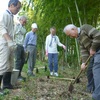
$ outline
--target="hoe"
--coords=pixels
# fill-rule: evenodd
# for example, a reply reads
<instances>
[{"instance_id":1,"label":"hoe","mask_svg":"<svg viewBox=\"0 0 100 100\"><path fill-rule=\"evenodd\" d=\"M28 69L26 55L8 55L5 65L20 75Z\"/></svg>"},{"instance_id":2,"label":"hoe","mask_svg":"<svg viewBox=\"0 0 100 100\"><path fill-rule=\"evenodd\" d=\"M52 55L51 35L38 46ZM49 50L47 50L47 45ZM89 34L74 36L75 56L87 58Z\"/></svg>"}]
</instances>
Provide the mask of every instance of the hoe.
<instances>
[{"instance_id":1,"label":"hoe","mask_svg":"<svg viewBox=\"0 0 100 100\"><path fill-rule=\"evenodd\" d=\"M83 71L84 70L80 70L79 74L77 76L74 81L71 81L71 82L68 89L68 90L71 94L74 88L74 86L73 86ZM89 56L85 63L86 66L88 62L89 61L91 56Z\"/></svg>"}]
</instances>

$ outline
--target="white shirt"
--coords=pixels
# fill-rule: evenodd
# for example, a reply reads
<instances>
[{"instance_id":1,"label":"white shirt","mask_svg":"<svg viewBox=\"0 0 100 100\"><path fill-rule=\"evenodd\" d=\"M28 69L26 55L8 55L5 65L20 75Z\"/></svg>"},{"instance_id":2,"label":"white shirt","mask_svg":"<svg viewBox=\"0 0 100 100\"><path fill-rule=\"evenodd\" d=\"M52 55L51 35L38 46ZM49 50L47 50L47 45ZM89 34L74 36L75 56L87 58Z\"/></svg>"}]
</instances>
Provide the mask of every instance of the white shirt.
<instances>
[{"instance_id":1,"label":"white shirt","mask_svg":"<svg viewBox=\"0 0 100 100\"><path fill-rule=\"evenodd\" d=\"M78 26L77 30L78 28L78 35L80 32L80 28Z\"/></svg>"},{"instance_id":2,"label":"white shirt","mask_svg":"<svg viewBox=\"0 0 100 100\"><path fill-rule=\"evenodd\" d=\"M47 36L46 39L45 46L45 50L49 53L58 53L57 46L57 45L62 47L63 46L62 42L61 44L57 35L53 36L51 34ZM52 42L52 43L51 44L51 42Z\"/></svg>"}]
</instances>

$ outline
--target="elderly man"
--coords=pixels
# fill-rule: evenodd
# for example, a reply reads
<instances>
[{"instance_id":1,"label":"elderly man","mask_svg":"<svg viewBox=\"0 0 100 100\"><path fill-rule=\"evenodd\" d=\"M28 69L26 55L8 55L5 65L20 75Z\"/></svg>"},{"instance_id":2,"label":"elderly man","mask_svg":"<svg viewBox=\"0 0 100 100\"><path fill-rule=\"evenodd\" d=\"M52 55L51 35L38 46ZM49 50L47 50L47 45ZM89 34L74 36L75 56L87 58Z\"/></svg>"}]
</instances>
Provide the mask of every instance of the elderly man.
<instances>
[{"instance_id":1,"label":"elderly man","mask_svg":"<svg viewBox=\"0 0 100 100\"><path fill-rule=\"evenodd\" d=\"M66 35L71 37L74 38L78 38L80 45L81 53L82 57L82 61L81 68L83 71L86 67L85 62L89 56L89 55L91 56L90 63L88 67L87 75L88 81L87 89L91 92L93 92L92 97L96 100L100 100L100 32L92 26L87 24L85 24L79 28L78 29L75 25L71 24L69 25L67 25L64 29L64 31Z\"/></svg>"},{"instance_id":2,"label":"elderly man","mask_svg":"<svg viewBox=\"0 0 100 100\"><path fill-rule=\"evenodd\" d=\"M37 28L38 28L36 23L34 23L32 25L31 24L32 30L26 34L24 42L24 47L26 52L27 50L29 53L28 66L28 73L27 71L28 76L35 76L33 73L34 68L36 60L37 50L36 51L37 47L36 49L37 43L37 33L36 35Z\"/></svg>"},{"instance_id":3,"label":"elderly man","mask_svg":"<svg viewBox=\"0 0 100 100\"><path fill-rule=\"evenodd\" d=\"M6 89L11 89L14 87L11 84L11 73L14 66L13 63L14 65L13 56L13 52L15 48L15 43L13 42L14 30L13 15L17 14L19 12L21 5L20 1L18 0L9 0L8 5L8 9L1 15L0 16L0 83L1 85L2 78L3 76L3 89L8 88Z\"/></svg>"},{"instance_id":4,"label":"elderly man","mask_svg":"<svg viewBox=\"0 0 100 100\"><path fill-rule=\"evenodd\" d=\"M48 57L48 62L50 71L50 75L58 76L58 54L57 45L64 48L65 50L66 48L66 46L61 43L60 42L58 36L56 34L56 28L55 27L51 27L50 30L50 34L46 37L46 41L45 46L46 54Z\"/></svg>"},{"instance_id":5,"label":"elderly man","mask_svg":"<svg viewBox=\"0 0 100 100\"><path fill-rule=\"evenodd\" d=\"M21 72L25 62L25 58L24 54L25 56L23 44L24 42L24 38L26 31L25 27L24 27L26 23L27 19L25 16L21 16L19 19L19 23L15 26L15 37L14 35L15 39L16 42L17 46L17 47L15 51L15 69L18 69L19 71L18 81L19 80L25 80L25 78L21 76Z\"/></svg>"}]
</instances>

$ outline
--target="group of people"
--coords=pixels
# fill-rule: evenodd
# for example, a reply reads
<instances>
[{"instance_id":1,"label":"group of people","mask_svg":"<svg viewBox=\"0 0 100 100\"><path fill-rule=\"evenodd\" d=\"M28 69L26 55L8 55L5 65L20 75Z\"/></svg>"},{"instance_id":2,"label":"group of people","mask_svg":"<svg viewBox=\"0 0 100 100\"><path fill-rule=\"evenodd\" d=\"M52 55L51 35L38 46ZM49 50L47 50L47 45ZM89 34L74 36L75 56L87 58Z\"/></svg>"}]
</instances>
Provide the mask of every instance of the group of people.
<instances>
[{"instance_id":1,"label":"group of people","mask_svg":"<svg viewBox=\"0 0 100 100\"><path fill-rule=\"evenodd\" d=\"M35 76L35 74L33 72L36 60L37 50L37 36L36 32L38 28L36 23L34 23L31 25L31 29L32 28L30 32L26 32L25 25L27 21L27 19L25 16L21 16L19 19L19 23L18 23L15 25L14 26L13 15L16 15L19 11L21 7L21 2L18 0L10 0L8 3L8 8L0 17L0 85L3 81L3 86L1 90L0 89L0 94L4 94L3 93L2 89L13 89L13 87L11 83L11 78L12 72L14 68L18 70L19 70L18 80L25 80L25 76L24 78L21 74L23 67L25 63L25 52L27 52L29 53L28 62L27 60L28 65L28 69L27 74L29 76ZM55 27L51 27L50 30L50 35L47 36L46 41L46 47L45 45L46 51L46 56L48 56L48 62L50 71L50 75L53 75L58 76L58 57L57 44L65 49L66 49L66 46L61 43L60 42L58 37L56 34L56 29Z\"/></svg>"},{"instance_id":2,"label":"group of people","mask_svg":"<svg viewBox=\"0 0 100 100\"><path fill-rule=\"evenodd\" d=\"M21 74L23 67L26 62L25 59L27 56L25 56L25 53L29 52L27 53L29 53L28 60L28 73L26 73L30 76L35 76L33 73L34 65L35 67L36 57L36 53L37 37L37 33L36 35L37 28L38 28L36 23L33 23L31 27L32 29L31 31L26 34L26 30L25 27L24 27L27 21L27 18L25 16L21 16L19 19L19 22L21 23L16 24L15 27L14 41L15 41L17 46L15 52L15 69L18 69L19 71L18 81L19 80L24 80L25 82L25 76L24 78Z\"/></svg>"},{"instance_id":3,"label":"group of people","mask_svg":"<svg viewBox=\"0 0 100 100\"><path fill-rule=\"evenodd\" d=\"M31 31L26 34L26 30L25 27L24 27L27 21L27 18L25 16L21 16L19 19L19 24L18 22L15 26L14 24L13 15L16 15L19 11L21 7L21 2L18 0L9 0L8 4L8 8L5 12L0 15L0 84L2 83L3 85L1 89L1 84L0 87L0 95L4 95L3 89L12 89L14 88L12 84L11 83L11 77L13 69L15 69L19 70L18 80L25 80L25 77L22 77L21 73L22 71L22 69L25 63L25 52L29 52L29 57L27 63L28 61L28 75L30 76L34 76L33 71L35 65L36 57L36 53L37 37L36 33L37 29L38 28L36 23L33 23L31 27L32 29Z\"/></svg>"},{"instance_id":4,"label":"group of people","mask_svg":"<svg viewBox=\"0 0 100 100\"><path fill-rule=\"evenodd\" d=\"M24 15L19 18L19 22L14 28L13 15L16 15L19 11L21 7L21 2L18 0L10 0L8 3L8 9L1 15L0 16L0 85L2 81L3 83L3 89L13 89L13 87L11 83L11 76L12 70L14 67L14 57L15 59L15 69L17 69L19 70L19 74L18 79L23 79L23 77L21 75L22 69L25 62L25 52L27 51L29 52L28 65L28 70L27 74L30 76L35 76L33 72L36 60L37 46L37 36L36 32L38 28L36 23L33 23L31 27L32 29L31 31L26 34L26 30L25 27L24 27L27 21L27 19ZM86 65L85 63L89 56L91 56L90 61L87 72L87 77L88 81L87 90L92 93L92 98L95 100L99 100L100 96L100 76L99 78L100 72L100 33L97 29L90 25L86 24L80 27L76 27L76 26L72 24L68 24L70 25L65 26L64 31L66 35L71 37L73 38L77 38L77 41L78 39L80 45L81 55L82 59L81 70L85 70L86 69ZM51 27L50 30L50 34L46 37L45 46L46 56L48 56L48 64L50 72L50 75L58 76L58 54L57 45L61 47L66 50L66 46L60 42L60 41L57 35L56 34L56 29L55 27ZM3 94L2 89L0 90L0 94Z\"/></svg>"}]
</instances>

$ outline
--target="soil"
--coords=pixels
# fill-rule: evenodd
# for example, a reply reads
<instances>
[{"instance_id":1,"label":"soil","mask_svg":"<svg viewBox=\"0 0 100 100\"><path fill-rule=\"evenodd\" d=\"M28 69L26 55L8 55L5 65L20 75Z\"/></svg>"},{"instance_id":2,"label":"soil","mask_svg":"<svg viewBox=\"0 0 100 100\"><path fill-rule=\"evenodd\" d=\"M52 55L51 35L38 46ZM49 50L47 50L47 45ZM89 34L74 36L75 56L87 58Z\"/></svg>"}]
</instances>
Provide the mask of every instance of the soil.
<instances>
[{"instance_id":1,"label":"soil","mask_svg":"<svg viewBox=\"0 0 100 100\"><path fill-rule=\"evenodd\" d=\"M10 94L6 95L4 100L92 100L91 96L92 96L91 94L86 92L86 85L87 80L85 76L83 74L79 80L79 82L74 84L73 87L74 85L74 89L71 94L68 90L68 89L71 82L72 81L69 81L65 80L59 78L61 77L50 78L51 77L53 76L49 76L49 78L47 76L31 77L26 76L26 82L17 82L16 86L20 88L13 89L15 90L10 90ZM63 76L63 77L67 77L66 72L63 73L66 73ZM59 79L54 79L57 78ZM73 79L73 76L72 77Z\"/></svg>"}]
</instances>

